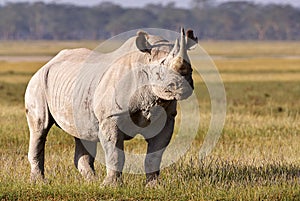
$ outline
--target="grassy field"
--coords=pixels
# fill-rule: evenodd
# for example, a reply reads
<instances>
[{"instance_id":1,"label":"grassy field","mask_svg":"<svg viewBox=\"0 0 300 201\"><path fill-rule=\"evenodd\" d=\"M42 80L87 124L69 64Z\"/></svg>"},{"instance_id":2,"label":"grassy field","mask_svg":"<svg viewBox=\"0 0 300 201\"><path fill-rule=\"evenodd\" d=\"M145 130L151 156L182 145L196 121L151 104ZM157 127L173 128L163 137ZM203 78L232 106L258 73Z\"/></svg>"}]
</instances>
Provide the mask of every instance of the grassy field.
<instances>
[{"instance_id":1,"label":"grassy field","mask_svg":"<svg viewBox=\"0 0 300 201\"><path fill-rule=\"evenodd\" d=\"M200 94L201 124L197 135L189 151L177 162L161 171L160 185L153 189L144 188L144 175L124 174L124 186L116 188L101 188L100 185L105 175L105 167L96 162L96 170L99 180L92 182L84 181L73 165L74 143L72 137L55 127L51 128L46 146L46 156L45 173L49 183L30 184L29 179L30 166L27 157L29 135L23 103L23 98L27 82L36 70L46 62L35 58L35 56L54 56L61 48L87 47L91 48L96 47L97 43L92 41L76 42L0 42L0 200L300 200L300 46L300 42L221 42L208 41L199 43L212 55L224 81L227 98L227 110L226 123L221 137L217 145L209 157L202 161L198 161L198 153L208 128L210 117L210 104L209 95L204 83L196 76L196 93ZM144 153L144 144L138 145L139 140L135 140L126 144L126 149L135 152ZM23 56L34 59L22 61Z\"/></svg>"}]
</instances>

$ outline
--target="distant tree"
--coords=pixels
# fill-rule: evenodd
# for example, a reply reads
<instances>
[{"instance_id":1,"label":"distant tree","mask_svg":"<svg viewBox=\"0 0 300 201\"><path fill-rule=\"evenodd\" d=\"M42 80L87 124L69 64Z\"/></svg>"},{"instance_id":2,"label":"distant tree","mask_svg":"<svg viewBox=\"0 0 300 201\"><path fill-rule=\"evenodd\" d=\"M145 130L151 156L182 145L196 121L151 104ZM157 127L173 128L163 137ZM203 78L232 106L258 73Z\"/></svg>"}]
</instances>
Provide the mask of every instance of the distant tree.
<instances>
[{"instance_id":1,"label":"distant tree","mask_svg":"<svg viewBox=\"0 0 300 201\"><path fill-rule=\"evenodd\" d=\"M161 4L147 4L144 8L144 9L149 11L153 13L153 14L157 16L158 15L162 12L163 12L164 8L165 7Z\"/></svg>"},{"instance_id":2,"label":"distant tree","mask_svg":"<svg viewBox=\"0 0 300 201\"><path fill-rule=\"evenodd\" d=\"M158 27L171 29L172 30L179 30L179 27L184 26L185 24L188 20L188 15L189 17L187 10L183 9L166 6L161 13L158 14L156 23L158 26Z\"/></svg>"},{"instance_id":3,"label":"distant tree","mask_svg":"<svg viewBox=\"0 0 300 201\"><path fill-rule=\"evenodd\" d=\"M149 4L142 8L124 8L110 2L105 2L93 7L88 7L60 4L48 4L40 2L34 3L8 3L0 7L0 39L4 40L13 39L49 39L58 40L81 39L103 39L119 33L133 29L144 27L155 27L169 29L176 31L182 26L193 29L200 39L251 40L255 39L264 40L300 40L300 9L285 5L260 5L242 1L227 2L217 5L215 0L191 0L192 8L188 9L177 8L173 2L166 5L158 4Z\"/></svg>"},{"instance_id":4,"label":"distant tree","mask_svg":"<svg viewBox=\"0 0 300 201\"><path fill-rule=\"evenodd\" d=\"M27 19L29 18L28 7L29 3L14 3L16 4L9 3L6 7L2 8L0 15L0 20L1 18L0 24L2 36L3 39L10 39L27 38L30 32L29 24Z\"/></svg>"},{"instance_id":5,"label":"distant tree","mask_svg":"<svg viewBox=\"0 0 300 201\"><path fill-rule=\"evenodd\" d=\"M215 0L192 0L191 3L192 8L203 9L208 8L214 5L215 5Z\"/></svg>"},{"instance_id":6,"label":"distant tree","mask_svg":"<svg viewBox=\"0 0 300 201\"><path fill-rule=\"evenodd\" d=\"M144 9L127 9L123 14L117 17L110 21L106 27L106 31L107 29L109 31L111 35L115 35L125 31L128 31L133 29L137 29L143 27L151 27L153 21L156 21L156 16L150 12Z\"/></svg>"}]
</instances>

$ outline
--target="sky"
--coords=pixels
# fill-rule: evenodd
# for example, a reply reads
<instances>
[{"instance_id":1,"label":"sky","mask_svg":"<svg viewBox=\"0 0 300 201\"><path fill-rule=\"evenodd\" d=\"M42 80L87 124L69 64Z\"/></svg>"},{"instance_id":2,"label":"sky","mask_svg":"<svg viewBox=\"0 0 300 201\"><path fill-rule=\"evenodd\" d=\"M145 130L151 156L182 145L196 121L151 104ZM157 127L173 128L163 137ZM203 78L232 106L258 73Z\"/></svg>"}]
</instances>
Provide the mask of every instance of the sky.
<instances>
[{"instance_id":1,"label":"sky","mask_svg":"<svg viewBox=\"0 0 300 201\"><path fill-rule=\"evenodd\" d=\"M152 3L156 4L161 3L164 5L170 2L175 2L177 7L180 7L189 8L191 4L191 0L185 0L187 1L179 0L163 0L165 1L159 0L108 0L111 2L115 3L124 7L142 7L147 4ZM62 3L70 3L78 5L90 6L99 4L102 2L109 1L107 0L0 0L0 3L3 4L7 2L34 2L43 1L49 3L49 2ZM281 4L289 4L298 7L300 7L300 0L246 0L248 1L257 3L262 4L272 3ZM239 0L215 0L220 3L228 1L241 1Z\"/></svg>"}]
</instances>

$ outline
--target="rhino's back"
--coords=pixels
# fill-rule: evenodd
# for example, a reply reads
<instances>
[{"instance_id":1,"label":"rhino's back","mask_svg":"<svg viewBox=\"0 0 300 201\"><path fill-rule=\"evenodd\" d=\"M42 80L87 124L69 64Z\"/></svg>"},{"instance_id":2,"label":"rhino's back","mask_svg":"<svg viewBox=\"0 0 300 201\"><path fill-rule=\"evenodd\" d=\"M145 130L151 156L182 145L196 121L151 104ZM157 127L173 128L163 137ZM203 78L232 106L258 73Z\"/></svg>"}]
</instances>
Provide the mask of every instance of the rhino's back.
<instances>
[{"instance_id":1,"label":"rhino's back","mask_svg":"<svg viewBox=\"0 0 300 201\"><path fill-rule=\"evenodd\" d=\"M93 52L90 50L83 48L78 49L66 50L62 51L38 71L33 77L28 85L27 91L32 91L29 93L34 93L34 90L29 90L29 88L35 88L37 84L41 86L36 93L44 93L45 98L50 112L57 124L65 131L74 136L81 138L85 138L89 140L97 140L97 126L93 125L95 120L90 110L89 101L92 101L91 96L93 85L92 81L95 76L95 72L91 72L92 67L88 62L89 58ZM84 125L88 128L79 128ZM79 115L81 120L85 122L79 122ZM88 133L82 133L85 129Z\"/></svg>"}]
</instances>

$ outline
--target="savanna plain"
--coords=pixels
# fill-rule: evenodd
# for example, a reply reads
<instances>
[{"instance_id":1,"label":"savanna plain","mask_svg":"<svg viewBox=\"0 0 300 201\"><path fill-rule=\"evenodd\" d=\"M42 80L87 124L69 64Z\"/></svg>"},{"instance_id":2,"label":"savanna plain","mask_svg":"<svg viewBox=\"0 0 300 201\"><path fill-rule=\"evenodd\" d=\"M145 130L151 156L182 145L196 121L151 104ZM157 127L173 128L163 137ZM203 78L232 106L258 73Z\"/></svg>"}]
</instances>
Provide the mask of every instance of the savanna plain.
<instances>
[{"instance_id":1,"label":"savanna plain","mask_svg":"<svg viewBox=\"0 0 300 201\"><path fill-rule=\"evenodd\" d=\"M99 44L95 41L83 41L52 42L43 41L9 42L0 41L0 200L300 200L300 42L280 42L238 41L234 42L220 41L200 41L200 45L209 53L218 69L223 80L226 92L227 104L227 111L226 120L222 134L216 146L208 157L200 161L198 157L199 151L208 129L211 115L210 109L211 105L209 94L207 88L200 75L195 72L195 92L198 98L200 111L200 123L198 132L187 153L181 157L178 161L161 171L160 184L155 188L145 188L145 175L124 173L123 178L125 184L116 188L109 187L101 188L101 183L105 175L105 167L98 161L95 165L98 180L90 182L84 180L73 165L74 141L72 137L54 126L49 133L46 145L45 164L46 183L30 183L30 168L27 156L29 133L26 121L24 103L23 99L27 83L33 74L54 55L60 50L65 48L86 47L93 49ZM134 153L145 153L146 144L140 137L125 144L126 151ZM193 64L201 65L201 58L194 57Z\"/></svg>"}]
</instances>

